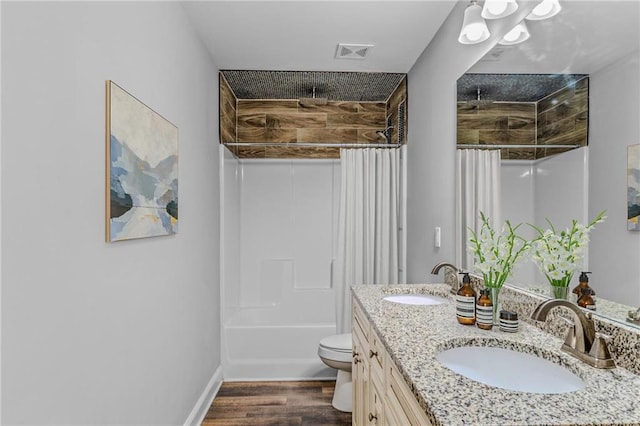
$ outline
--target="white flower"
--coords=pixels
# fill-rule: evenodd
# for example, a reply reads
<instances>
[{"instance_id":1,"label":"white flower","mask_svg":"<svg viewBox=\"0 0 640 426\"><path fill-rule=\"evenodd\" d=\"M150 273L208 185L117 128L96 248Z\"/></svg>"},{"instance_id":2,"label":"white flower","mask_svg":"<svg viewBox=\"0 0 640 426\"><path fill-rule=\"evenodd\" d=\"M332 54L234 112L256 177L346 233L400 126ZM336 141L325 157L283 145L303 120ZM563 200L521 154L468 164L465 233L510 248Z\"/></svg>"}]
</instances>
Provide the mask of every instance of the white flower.
<instances>
[{"instance_id":1,"label":"white flower","mask_svg":"<svg viewBox=\"0 0 640 426\"><path fill-rule=\"evenodd\" d=\"M491 227L486 216L481 212L482 227L477 234L471 229L472 238L469 241L468 248L469 252L473 253L475 258L475 269L483 275L485 286L490 287L501 287L505 280L511 273L517 261L521 260L527 252L530 246L529 242L523 238L519 236L515 232L520 225L513 227L509 221L506 221L500 233L495 232Z\"/></svg>"},{"instance_id":2,"label":"white flower","mask_svg":"<svg viewBox=\"0 0 640 426\"><path fill-rule=\"evenodd\" d=\"M603 210L588 226L581 225L576 220L572 220L572 226L558 233L548 219L547 220L551 228L544 231L532 225L538 233L538 238L532 242L533 251L532 260L545 275L552 285L568 286L574 272L582 266L582 260L589 241L589 234L596 224L602 222L605 218Z\"/></svg>"}]
</instances>

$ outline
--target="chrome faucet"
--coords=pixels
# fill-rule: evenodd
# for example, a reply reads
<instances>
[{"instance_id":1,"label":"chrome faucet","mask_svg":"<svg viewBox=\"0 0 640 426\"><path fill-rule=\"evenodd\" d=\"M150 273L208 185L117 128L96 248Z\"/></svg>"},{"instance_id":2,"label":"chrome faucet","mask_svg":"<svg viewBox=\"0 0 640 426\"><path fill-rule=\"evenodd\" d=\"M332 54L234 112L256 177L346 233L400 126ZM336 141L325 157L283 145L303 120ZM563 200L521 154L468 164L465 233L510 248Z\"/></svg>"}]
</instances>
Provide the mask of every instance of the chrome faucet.
<instances>
[{"instance_id":1,"label":"chrome faucet","mask_svg":"<svg viewBox=\"0 0 640 426\"><path fill-rule=\"evenodd\" d=\"M596 368L615 368L615 363L610 353L606 343L607 336L595 332L594 324L590 313L585 314L578 306L565 300L557 299L551 299L539 304L531 315L531 318L538 321L545 321L550 310L556 307L561 306L569 309L573 316L573 325L569 330L561 350Z\"/></svg>"},{"instance_id":2,"label":"chrome faucet","mask_svg":"<svg viewBox=\"0 0 640 426\"><path fill-rule=\"evenodd\" d=\"M461 270L454 265L450 263L444 262L440 262L434 266L431 272L431 274L436 275L439 273L440 269L444 267L448 267L454 269L456 272L456 279L455 283L459 285L457 274L463 271ZM456 294L458 290L458 288L453 288L453 286L452 285L451 292L452 294Z\"/></svg>"}]
</instances>

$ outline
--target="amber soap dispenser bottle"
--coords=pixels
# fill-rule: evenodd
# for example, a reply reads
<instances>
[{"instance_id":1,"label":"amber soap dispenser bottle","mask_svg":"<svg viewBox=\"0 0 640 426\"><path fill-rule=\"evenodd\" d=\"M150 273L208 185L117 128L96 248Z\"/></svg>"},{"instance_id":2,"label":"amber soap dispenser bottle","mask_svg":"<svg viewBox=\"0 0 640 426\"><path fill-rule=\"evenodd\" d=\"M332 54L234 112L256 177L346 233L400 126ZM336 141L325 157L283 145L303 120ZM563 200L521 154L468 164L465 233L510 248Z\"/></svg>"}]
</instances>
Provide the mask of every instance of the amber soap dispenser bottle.
<instances>
[{"instance_id":1,"label":"amber soap dispenser bottle","mask_svg":"<svg viewBox=\"0 0 640 426\"><path fill-rule=\"evenodd\" d=\"M465 325L474 325L476 321L475 311L476 297L476 293L471 286L469 273L465 272L463 278L463 285L458 291L455 298L456 302L456 316L459 323Z\"/></svg>"},{"instance_id":2,"label":"amber soap dispenser bottle","mask_svg":"<svg viewBox=\"0 0 640 426\"><path fill-rule=\"evenodd\" d=\"M576 298L576 301L580 299L583 293L583 289L588 289L589 294L595 302L595 292L589 285L589 279L587 274L589 274L592 272L581 272L579 279L579 283L572 291Z\"/></svg>"},{"instance_id":3,"label":"amber soap dispenser bottle","mask_svg":"<svg viewBox=\"0 0 640 426\"><path fill-rule=\"evenodd\" d=\"M489 295L491 290L485 288L480 291L480 295L476 303L476 324L478 328L485 330L491 330L493 326L493 305Z\"/></svg>"}]
</instances>

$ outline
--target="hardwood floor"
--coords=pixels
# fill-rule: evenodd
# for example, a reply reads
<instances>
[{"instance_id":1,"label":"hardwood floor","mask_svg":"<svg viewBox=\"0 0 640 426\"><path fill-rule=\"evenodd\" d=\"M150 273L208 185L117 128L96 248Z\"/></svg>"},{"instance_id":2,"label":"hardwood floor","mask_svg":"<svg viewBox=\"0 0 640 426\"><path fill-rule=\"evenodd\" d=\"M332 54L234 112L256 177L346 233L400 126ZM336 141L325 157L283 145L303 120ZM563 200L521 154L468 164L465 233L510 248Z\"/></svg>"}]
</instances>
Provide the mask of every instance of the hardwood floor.
<instances>
[{"instance_id":1,"label":"hardwood floor","mask_svg":"<svg viewBox=\"0 0 640 426\"><path fill-rule=\"evenodd\" d=\"M351 425L351 413L343 413L333 408L331 404L335 381L304 381L296 382L284 381L282 382L224 382L202 423L203 426L225 425L280 426L308 425L313 426L344 426Z\"/></svg>"}]
</instances>

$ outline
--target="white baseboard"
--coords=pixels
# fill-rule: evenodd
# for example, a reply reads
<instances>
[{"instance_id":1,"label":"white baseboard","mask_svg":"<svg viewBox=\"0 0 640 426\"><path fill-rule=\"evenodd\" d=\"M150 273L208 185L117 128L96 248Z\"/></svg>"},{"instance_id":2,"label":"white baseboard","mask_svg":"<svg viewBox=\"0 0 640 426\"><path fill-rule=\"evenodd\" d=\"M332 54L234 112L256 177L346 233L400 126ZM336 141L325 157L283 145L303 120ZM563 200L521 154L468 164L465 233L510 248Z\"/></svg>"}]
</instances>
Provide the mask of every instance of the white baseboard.
<instances>
[{"instance_id":1,"label":"white baseboard","mask_svg":"<svg viewBox=\"0 0 640 426\"><path fill-rule=\"evenodd\" d=\"M199 426L202 422L213 400L221 387L223 381L222 370L222 366L218 366L218 367L209 381L203 392L186 420L183 426Z\"/></svg>"}]
</instances>

